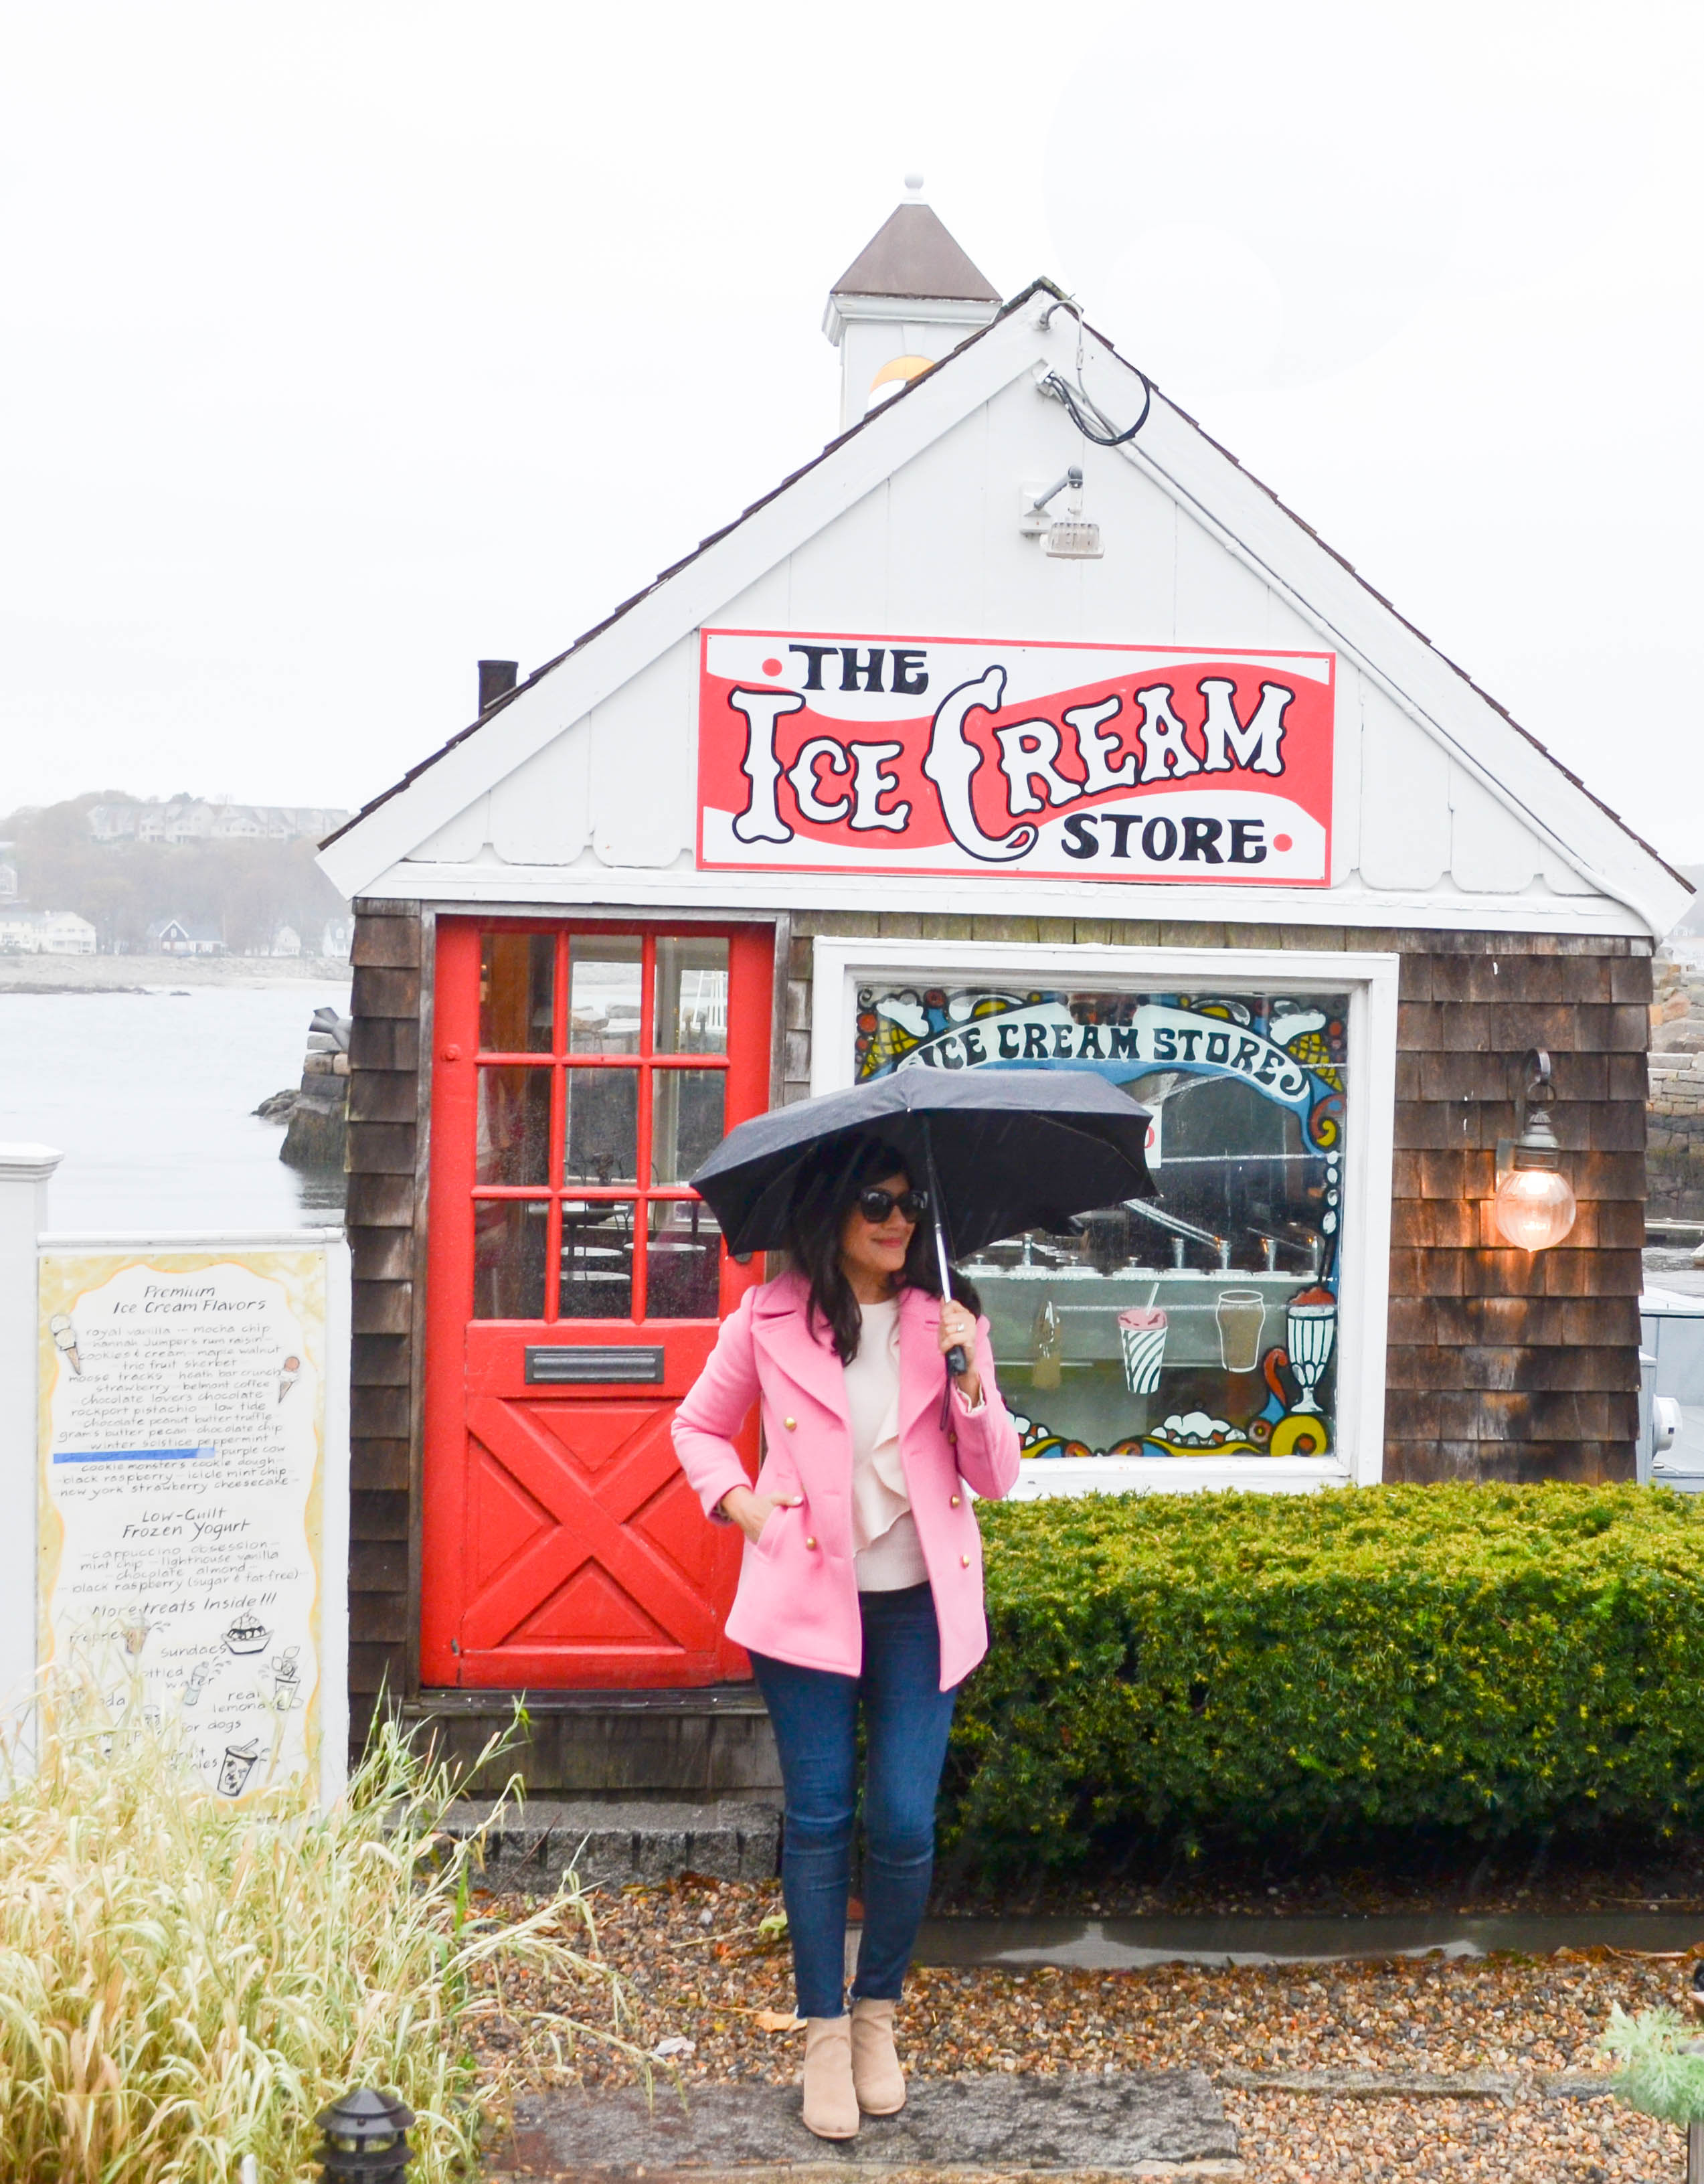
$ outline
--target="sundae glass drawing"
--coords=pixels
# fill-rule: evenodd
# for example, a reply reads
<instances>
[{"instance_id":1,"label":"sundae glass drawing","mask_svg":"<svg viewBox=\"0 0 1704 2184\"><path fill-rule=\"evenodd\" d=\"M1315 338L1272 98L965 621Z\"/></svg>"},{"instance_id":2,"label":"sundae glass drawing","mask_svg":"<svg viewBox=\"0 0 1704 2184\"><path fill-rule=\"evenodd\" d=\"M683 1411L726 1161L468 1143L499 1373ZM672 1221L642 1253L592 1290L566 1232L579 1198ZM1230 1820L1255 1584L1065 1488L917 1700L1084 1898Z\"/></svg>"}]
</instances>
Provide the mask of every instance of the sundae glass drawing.
<instances>
[{"instance_id":1,"label":"sundae glass drawing","mask_svg":"<svg viewBox=\"0 0 1704 2184\"><path fill-rule=\"evenodd\" d=\"M152 1625L148 1623L144 1607L138 1606L130 1610L124 1618L120 1626L125 1650L131 1658L139 1655L143 1649Z\"/></svg>"},{"instance_id":2,"label":"sundae glass drawing","mask_svg":"<svg viewBox=\"0 0 1704 2184\"><path fill-rule=\"evenodd\" d=\"M261 1651L271 1635L270 1629L251 1616L239 1615L223 1634L223 1643L231 1654L240 1656L253 1654Z\"/></svg>"},{"instance_id":3,"label":"sundae glass drawing","mask_svg":"<svg viewBox=\"0 0 1704 2184\"><path fill-rule=\"evenodd\" d=\"M1297 1412L1318 1412L1314 1390L1323 1375L1334 1346L1337 1305L1331 1291L1322 1284L1302 1290L1289 1301L1287 1309L1286 1344L1292 1373L1300 1391L1295 1406Z\"/></svg>"},{"instance_id":4,"label":"sundae glass drawing","mask_svg":"<svg viewBox=\"0 0 1704 2184\"><path fill-rule=\"evenodd\" d=\"M62 1312L52 1316L49 1321L49 1331L55 1346L69 1363L74 1376L81 1378L81 1365L75 1330L69 1316Z\"/></svg>"}]
</instances>

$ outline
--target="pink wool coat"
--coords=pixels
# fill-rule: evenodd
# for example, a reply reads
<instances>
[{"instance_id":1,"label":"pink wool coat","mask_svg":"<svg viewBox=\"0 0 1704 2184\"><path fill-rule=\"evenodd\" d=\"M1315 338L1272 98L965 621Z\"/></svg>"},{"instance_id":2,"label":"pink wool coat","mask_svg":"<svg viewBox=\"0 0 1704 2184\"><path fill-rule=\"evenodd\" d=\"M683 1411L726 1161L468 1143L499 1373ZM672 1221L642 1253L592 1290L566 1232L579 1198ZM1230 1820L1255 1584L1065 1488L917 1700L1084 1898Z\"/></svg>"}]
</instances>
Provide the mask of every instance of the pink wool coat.
<instances>
[{"instance_id":1,"label":"pink wool coat","mask_svg":"<svg viewBox=\"0 0 1704 2184\"><path fill-rule=\"evenodd\" d=\"M727 1634L742 1646L788 1663L855 1676L861 1667L861 1628L854 1561L851 1494L852 1453L844 1369L820 1321L814 1337L806 1326L807 1284L793 1273L749 1292L722 1326L713 1353L671 1422L676 1453L709 1516L730 1490L750 1483L732 1442L755 1402L760 1401L766 1453L755 1491L804 1497L800 1506L772 1511L755 1546L747 1540ZM938 1346L938 1300L910 1288L899 1295L900 1455L938 1617L943 1690L960 1683L987 1651L980 1535L967 1486L986 1499L1004 1498L1019 1476L1018 1435L996 1388L986 1319L978 1323L976 1360L985 1401L972 1412L956 1397L941 1424L944 1364Z\"/></svg>"}]
</instances>

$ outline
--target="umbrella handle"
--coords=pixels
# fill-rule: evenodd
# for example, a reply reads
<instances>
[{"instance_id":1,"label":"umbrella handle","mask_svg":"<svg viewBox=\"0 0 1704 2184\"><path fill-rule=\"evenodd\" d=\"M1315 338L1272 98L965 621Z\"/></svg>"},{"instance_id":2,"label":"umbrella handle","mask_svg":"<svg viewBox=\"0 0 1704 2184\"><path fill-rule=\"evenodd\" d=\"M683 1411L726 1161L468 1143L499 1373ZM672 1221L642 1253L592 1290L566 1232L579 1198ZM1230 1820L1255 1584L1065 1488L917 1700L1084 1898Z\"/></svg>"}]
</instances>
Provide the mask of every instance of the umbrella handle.
<instances>
[{"instance_id":1,"label":"umbrella handle","mask_svg":"<svg viewBox=\"0 0 1704 2184\"><path fill-rule=\"evenodd\" d=\"M944 1303L951 1298L950 1267L942 1203L927 1116L922 1118L927 1184L941 1292ZM963 1346L955 1345L945 1355L946 1369L955 1379L968 1369L969 1360Z\"/></svg>"}]
</instances>

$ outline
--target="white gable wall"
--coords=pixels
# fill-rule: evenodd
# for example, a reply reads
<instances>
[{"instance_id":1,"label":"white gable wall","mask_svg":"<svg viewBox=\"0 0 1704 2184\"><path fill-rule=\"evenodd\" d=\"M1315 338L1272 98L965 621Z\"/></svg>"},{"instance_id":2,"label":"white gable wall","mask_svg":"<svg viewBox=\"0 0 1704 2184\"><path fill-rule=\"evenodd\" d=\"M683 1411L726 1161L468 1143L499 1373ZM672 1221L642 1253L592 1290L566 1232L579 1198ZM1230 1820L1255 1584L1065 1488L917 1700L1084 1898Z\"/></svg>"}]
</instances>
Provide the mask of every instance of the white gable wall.
<instances>
[{"instance_id":1,"label":"white gable wall","mask_svg":"<svg viewBox=\"0 0 1704 2184\"><path fill-rule=\"evenodd\" d=\"M716 604L700 591L694 625L476 793L387 869L362 873L332 872L367 894L487 902L774 907L868 904L873 885L886 908L1011 911L1058 915L1642 932L1652 928L1477 764L1491 710L1451 672L1412 704L1384 664L1362 661L1325 614L1314 615L1199 502L1200 484L1162 474L1172 450L1222 466L1237 491L1259 491L1161 401L1135 450L1085 446L1059 406L1041 396L1012 341L1026 331L1009 320L879 417L806 478L829 504L825 520ZM875 635L1073 639L1234 649L1334 649L1338 652L1333 881L1330 890L1076 881L863 878L844 876L693 872L698 625ZM1021 488L1048 486L1072 461L1086 471L1085 512L1100 523L1107 550L1100 562L1052 561L1016 528ZM909 456L837 495L832 470L879 434L914 443ZM475 787L482 746L493 756L520 732L500 713L442 762ZM629 616L522 696L537 741L540 707L571 694L570 667L620 635ZM782 528L783 493L700 561L733 548L754 526ZM982 396L955 419L944 396L976 364ZM1454 747L1438 732L1437 704L1460 689ZM1548 777L1602 830L1605 823L1545 760ZM662 618L671 586L635 611ZM932 434L925 405L946 411Z\"/></svg>"}]
</instances>

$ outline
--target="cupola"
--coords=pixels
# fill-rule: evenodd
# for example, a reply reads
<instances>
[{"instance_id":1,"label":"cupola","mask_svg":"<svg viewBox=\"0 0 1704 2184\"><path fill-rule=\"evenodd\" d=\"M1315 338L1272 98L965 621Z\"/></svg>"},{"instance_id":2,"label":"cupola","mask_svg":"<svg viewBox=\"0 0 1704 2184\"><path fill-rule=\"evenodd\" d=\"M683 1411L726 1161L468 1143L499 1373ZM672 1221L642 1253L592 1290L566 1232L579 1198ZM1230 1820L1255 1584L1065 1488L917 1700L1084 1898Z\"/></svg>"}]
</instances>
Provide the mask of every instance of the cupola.
<instances>
[{"instance_id":1,"label":"cupola","mask_svg":"<svg viewBox=\"0 0 1704 2184\"><path fill-rule=\"evenodd\" d=\"M840 350L842 367L841 429L855 424L995 316L1002 299L922 198L922 176L906 176L906 197L830 291L823 323L824 333Z\"/></svg>"}]
</instances>

